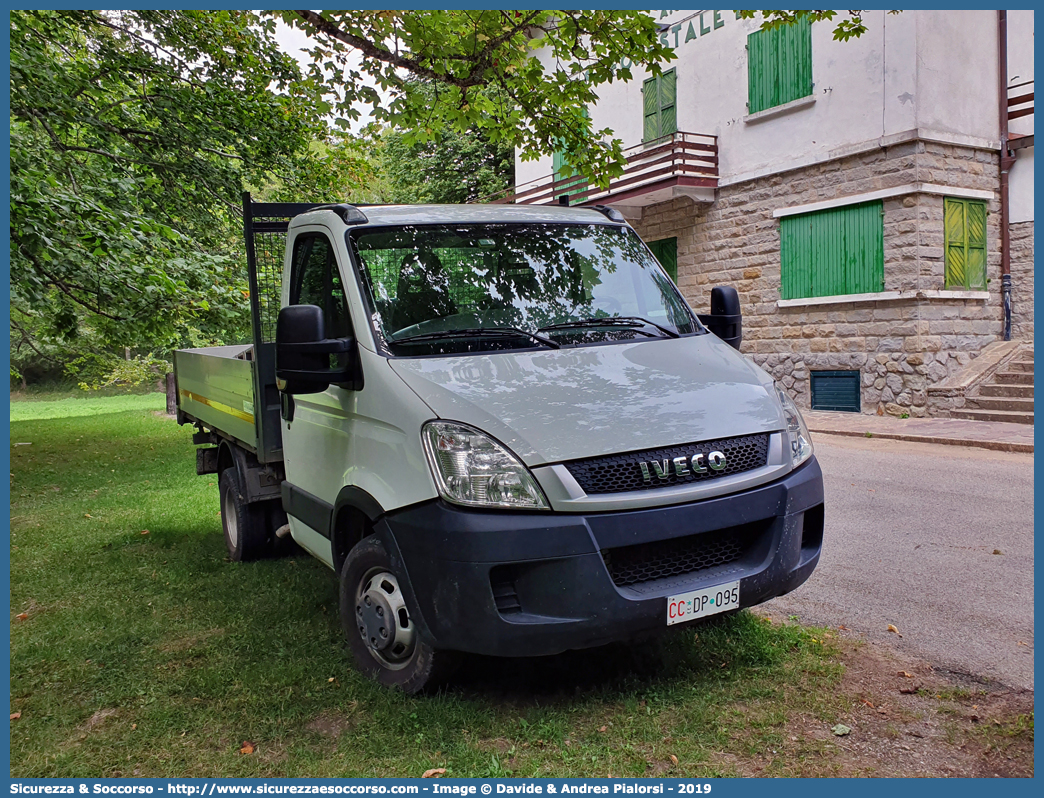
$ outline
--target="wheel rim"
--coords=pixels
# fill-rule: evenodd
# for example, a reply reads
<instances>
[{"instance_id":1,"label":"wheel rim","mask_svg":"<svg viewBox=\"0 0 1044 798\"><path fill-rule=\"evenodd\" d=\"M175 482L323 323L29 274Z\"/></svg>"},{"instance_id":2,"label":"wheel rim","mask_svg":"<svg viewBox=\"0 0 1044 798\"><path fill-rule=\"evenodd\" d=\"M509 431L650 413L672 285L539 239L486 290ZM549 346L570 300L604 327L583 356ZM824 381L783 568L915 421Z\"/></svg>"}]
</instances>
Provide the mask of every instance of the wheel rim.
<instances>
[{"instance_id":1,"label":"wheel rim","mask_svg":"<svg viewBox=\"0 0 1044 798\"><path fill-rule=\"evenodd\" d=\"M369 570L360 581L355 596L355 625L370 654L384 667L395 670L404 667L413 655L416 645L415 627L410 618L406 603L395 574L378 568Z\"/></svg>"},{"instance_id":2,"label":"wheel rim","mask_svg":"<svg viewBox=\"0 0 1044 798\"><path fill-rule=\"evenodd\" d=\"M237 518L235 510L234 499L231 488L226 488L223 502L222 503L222 512L225 530L232 547L235 548L238 544L238 533Z\"/></svg>"}]
</instances>

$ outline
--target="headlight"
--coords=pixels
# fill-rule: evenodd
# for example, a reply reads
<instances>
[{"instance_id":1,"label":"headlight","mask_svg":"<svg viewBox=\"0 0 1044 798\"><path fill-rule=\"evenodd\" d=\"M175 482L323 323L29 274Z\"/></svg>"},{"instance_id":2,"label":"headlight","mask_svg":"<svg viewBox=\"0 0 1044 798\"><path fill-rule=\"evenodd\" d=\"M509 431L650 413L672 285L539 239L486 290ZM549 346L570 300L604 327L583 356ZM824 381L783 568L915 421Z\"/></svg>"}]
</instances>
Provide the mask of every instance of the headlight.
<instances>
[{"instance_id":1,"label":"headlight","mask_svg":"<svg viewBox=\"0 0 1044 798\"><path fill-rule=\"evenodd\" d=\"M775 387L787 424L787 428L793 465L796 466L808 459L813 453L813 447L808 429L798 408L782 386L777 382Z\"/></svg>"},{"instance_id":2,"label":"headlight","mask_svg":"<svg viewBox=\"0 0 1044 798\"><path fill-rule=\"evenodd\" d=\"M440 494L445 500L465 506L519 509L548 509L548 504L541 490L527 468L506 448L478 430L459 424L433 420L423 426L422 435L425 450Z\"/></svg>"}]
</instances>

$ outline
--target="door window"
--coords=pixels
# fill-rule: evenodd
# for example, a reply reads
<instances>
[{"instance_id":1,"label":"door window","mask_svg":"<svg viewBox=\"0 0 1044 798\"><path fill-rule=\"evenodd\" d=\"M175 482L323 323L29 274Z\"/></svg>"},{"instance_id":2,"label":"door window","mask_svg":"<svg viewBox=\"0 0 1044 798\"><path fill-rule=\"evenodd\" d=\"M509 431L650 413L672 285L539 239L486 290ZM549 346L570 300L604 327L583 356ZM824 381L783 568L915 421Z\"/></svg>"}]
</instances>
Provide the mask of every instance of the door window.
<instances>
[{"instance_id":1,"label":"door window","mask_svg":"<svg viewBox=\"0 0 1044 798\"><path fill-rule=\"evenodd\" d=\"M297 238L294 247L290 300L291 305L305 304L318 306L323 310L326 338L346 337L352 334L352 326L344 290L330 241L323 234L305 234Z\"/></svg>"}]
</instances>

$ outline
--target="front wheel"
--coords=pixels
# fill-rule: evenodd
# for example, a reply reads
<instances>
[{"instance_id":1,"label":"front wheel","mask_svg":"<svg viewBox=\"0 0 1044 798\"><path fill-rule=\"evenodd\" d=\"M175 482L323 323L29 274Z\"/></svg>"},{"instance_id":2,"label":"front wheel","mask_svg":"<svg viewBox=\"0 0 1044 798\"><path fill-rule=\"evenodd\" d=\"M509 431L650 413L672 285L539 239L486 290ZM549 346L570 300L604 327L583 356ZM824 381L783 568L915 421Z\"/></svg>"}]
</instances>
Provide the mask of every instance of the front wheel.
<instances>
[{"instance_id":1,"label":"front wheel","mask_svg":"<svg viewBox=\"0 0 1044 798\"><path fill-rule=\"evenodd\" d=\"M433 689L443 682L454 670L459 657L453 652L435 650L421 639L387 552L379 541L369 538L361 541L349 553L342 568L340 580L340 612L343 631L359 670L386 686L398 687L410 694Z\"/></svg>"}]
</instances>

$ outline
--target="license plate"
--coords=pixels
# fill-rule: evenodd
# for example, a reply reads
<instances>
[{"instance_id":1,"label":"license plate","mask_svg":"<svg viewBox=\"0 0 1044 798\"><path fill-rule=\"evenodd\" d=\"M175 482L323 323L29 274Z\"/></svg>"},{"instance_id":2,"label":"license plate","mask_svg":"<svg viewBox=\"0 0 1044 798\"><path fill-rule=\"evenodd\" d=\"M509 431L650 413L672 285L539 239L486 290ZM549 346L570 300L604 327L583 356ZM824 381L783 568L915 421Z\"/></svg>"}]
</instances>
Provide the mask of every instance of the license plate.
<instances>
[{"instance_id":1,"label":"license plate","mask_svg":"<svg viewBox=\"0 0 1044 798\"><path fill-rule=\"evenodd\" d=\"M740 580L673 596L668 597L667 618L667 626L734 609L739 608Z\"/></svg>"}]
</instances>

